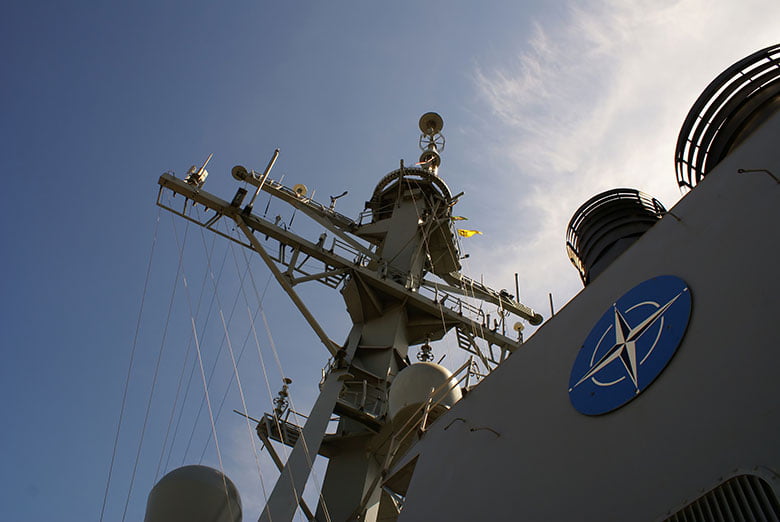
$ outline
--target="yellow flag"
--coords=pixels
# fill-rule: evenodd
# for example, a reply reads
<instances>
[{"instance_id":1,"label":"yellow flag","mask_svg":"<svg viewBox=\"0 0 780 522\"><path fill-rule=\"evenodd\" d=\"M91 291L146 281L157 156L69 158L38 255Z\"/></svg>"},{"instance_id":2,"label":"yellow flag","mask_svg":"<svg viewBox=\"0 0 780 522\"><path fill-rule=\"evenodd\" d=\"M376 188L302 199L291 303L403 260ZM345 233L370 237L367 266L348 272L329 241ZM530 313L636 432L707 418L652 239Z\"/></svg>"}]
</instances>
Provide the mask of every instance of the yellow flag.
<instances>
[{"instance_id":1,"label":"yellow flag","mask_svg":"<svg viewBox=\"0 0 780 522\"><path fill-rule=\"evenodd\" d=\"M481 235L482 233L481 231L473 230L458 229L457 231L460 236L468 238L478 234Z\"/></svg>"},{"instance_id":2,"label":"yellow flag","mask_svg":"<svg viewBox=\"0 0 780 522\"><path fill-rule=\"evenodd\" d=\"M456 221L467 220L468 218L461 216L451 216L451 220L454 221Z\"/></svg>"}]
</instances>

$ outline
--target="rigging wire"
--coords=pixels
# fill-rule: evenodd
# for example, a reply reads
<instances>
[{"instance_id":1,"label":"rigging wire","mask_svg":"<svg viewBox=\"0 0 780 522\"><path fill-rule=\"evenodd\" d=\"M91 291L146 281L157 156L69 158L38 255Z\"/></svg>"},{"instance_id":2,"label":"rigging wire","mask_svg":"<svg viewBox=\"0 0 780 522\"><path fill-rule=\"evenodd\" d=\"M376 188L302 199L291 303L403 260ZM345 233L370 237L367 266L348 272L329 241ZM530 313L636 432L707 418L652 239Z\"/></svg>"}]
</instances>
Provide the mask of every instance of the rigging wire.
<instances>
[{"instance_id":1,"label":"rigging wire","mask_svg":"<svg viewBox=\"0 0 780 522\"><path fill-rule=\"evenodd\" d=\"M172 407L165 436L163 441L162 448L156 471L155 472L155 484L159 478L162 465L165 455L171 428L172 427L181 390L184 376L187 368L190 354L190 346L188 346L185 352L185 357L177 384L177 388ZM171 448L172 449L174 441L172 439Z\"/></svg>"},{"instance_id":2,"label":"rigging wire","mask_svg":"<svg viewBox=\"0 0 780 522\"><path fill-rule=\"evenodd\" d=\"M430 249L428 231L423 234L423 245L425 249L425 252L431 264L431 271L434 272L433 260ZM422 219L422 216L412 189L410 180L406 180L414 207L417 215L418 221ZM443 309L444 307L442 300L436 299L442 323L443 332L444 331L446 335L447 327ZM454 258L458 257L452 250L449 242L446 242L447 248L450 254ZM435 218L437 209L435 207L431 213L431 217ZM439 285L436 281L432 281L437 291L439 290ZM424 193L423 194L424 201L428 201Z\"/></svg>"},{"instance_id":3,"label":"rigging wire","mask_svg":"<svg viewBox=\"0 0 780 522\"><path fill-rule=\"evenodd\" d=\"M406 180L418 220L422 218L414 193L411 180ZM473 326L471 328L473 334L484 338L484 326L480 320L477 327ZM432 259L430 252L427 234L423 235L423 242L428 258L432 264ZM486 371L490 373L491 369L485 357L477 347L478 355L484 366ZM443 302L439 301L438 304L444 330L447 331L443 308ZM450 255L453 259L457 259L457 253L453 251L449 242L446 243ZM468 285L466 291L471 293L468 297L472 299L477 299L472 286ZM453 235L458 244L460 248L460 240L457 234ZM438 292L439 284L436 282L432 281ZM483 303L480 298L480 312L482 309ZM423 199L427 201L426 197L423 193ZM465 265L469 265L467 260Z\"/></svg>"},{"instance_id":4,"label":"rigging wire","mask_svg":"<svg viewBox=\"0 0 780 522\"><path fill-rule=\"evenodd\" d=\"M193 312L192 302L189 291L186 275L182 272L182 278L190 314L190 321L197 354L197 358L203 385L205 400L207 405L218 461L222 475L222 481L226 496L229 496L226 476L224 470L223 460L218 440L210 398L209 397L208 386L203 365L202 354ZM227 503L230 519L234 519L231 503ZM174 232L177 244L179 243L174 221Z\"/></svg>"},{"instance_id":5,"label":"rigging wire","mask_svg":"<svg viewBox=\"0 0 780 522\"><path fill-rule=\"evenodd\" d=\"M182 401L181 406L174 430L172 441L169 449L164 468L168 469L174 446L176 441L184 411L185 406L190 395L191 386L197 365L194 359L190 372L185 389L184 398ZM205 334L212 313L214 302L214 296L212 295L203 325L201 327L201 335ZM196 317L200 317L200 308L204 294L207 274L204 274L196 310ZM191 351L193 340L192 334L188 337L187 349L187 354ZM224 259L217 279L221 279L222 271L224 267ZM216 243L216 236L214 240Z\"/></svg>"},{"instance_id":6,"label":"rigging wire","mask_svg":"<svg viewBox=\"0 0 780 522\"><path fill-rule=\"evenodd\" d=\"M168 440L175 415L189 358L192 351L192 339L190 336L185 351L185 357L179 377L175 396L171 410L171 414L168 423L157 468L155 474L155 483L157 482L165 455ZM205 287L205 279L206 275L204 273L204 278L196 307L196 317L199 316ZM178 428L178 421L174 432L169 453L169 457L174 445ZM182 404L182 412L187 398L187 394L189 390L189 381ZM212 254L216 244L216 236L214 236L211 247ZM193 360L192 370L190 373L190 381L195 368ZM169 461L166 458L166 469ZM209 315L212 308L209 306ZM179 419L182 419L180 414Z\"/></svg>"},{"instance_id":7,"label":"rigging wire","mask_svg":"<svg viewBox=\"0 0 780 522\"><path fill-rule=\"evenodd\" d=\"M165 468L167 469L171 457L173 453L173 449L177 436L187 400L189 398L189 394L197 365L193 358L193 364L189 375L181 408L177 420L170 449L166 458ZM204 323L201 327L201 335L205 334L212 313L214 302L214 296L212 295L209 304ZM200 303L205 291L207 274L205 274L201 285L201 291L199 297L198 309L196 311L196 316L200 316ZM193 338L190 334L187 348L188 352L192 346ZM222 269L221 268L218 280L221 278ZM201 401L201 406L199 414L202 408L203 401ZM224 261L222 267L224 267Z\"/></svg>"},{"instance_id":8,"label":"rigging wire","mask_svg":"<svg viewBox=\"0 0 780 522\"><path fill-rule=\"evenodd\" d=\"M219 421L222 412L235 378L235 374L231 374L230 378L221 398L215 417L215 421ZM247 331L247 334L244 340L241 351L240 351L237 359L237 363L240 363L243 358L251 333L251 331ZM211 441L211 434L209 433L202 449L198 462L202 463Z\"/></svg>"},{"instance_id":9,"label":"rigging wire","mask_svg":"<svg viewBox=\"0 0 780 522\"><path fill-rule=\"evenodd\" d=\"M218 420L221 414L234 378L232 374L230 380L223 394L218 411L215 419ZM247 335L244 340L241 351L238 358L238 363L242 360L245 349L248 343L249 337L253 332L251 329L247 331ZM201 453L200 460L202 462L211 439L210 433ZM247 310L249 314L250 325L254 325L254 321L259 313L259 307L253 317L247 305ZM265 284L261 298L264 298L272 278L270 274ZM270 400L272 397L266 375L266 386L268 387ZM231 244L231 249L236 248ZM250 270L248 266L246 270Z\"/></svg>"},{"instance_id":10,"label":"rigging wire","mask_svg":"<svg viewBox=\"0 0 780 522\"><path fill-rule=\"evenodd\" d=\"M102 522L104 515L118 446L118 442L123 420L129 384L135 356L143 311L149 282L159 226L161 211L158 207L158 213L155 222L152 243L150 250L149 258L136 325L135 331L133 339L128 367L121 403L119 416L108 474L99 520Z\"/></svg>"},{"instance_id":11,"label":"rigging wire","mask_svg":"<svg viewBox=\"0 0 780 522\"><path fill-rule=\"evenodd\" d=\"M478 355L485 367L485 371L489 374L492 370L485 359L484 356L479 353ZM484 330L485 326L481 320L478 324L478 335L484 339ZM472 299L477 299L472 285L467 285L467 288L470 289ZM464 263L469 273L471 271L470 266L470 261L465 258ZM461 239L459 235L455 234L454 236L460 250ZM479 298L480 304L479 308L481 312L484 304L483 300ZM472 333L477 335L477 328L472 326ZM477 351L481 352L481 350Z\"/></svg>"},{"instance_id":12,"label":"rigging wire","mask_svg":"<svg viewBox=\"0 0 780 522\"><path fill-rule=\"evenodd\" d=\"M264 309L262 305L262 299L258 291L254 277L251 270L249 272L250 279L258 304L272 352L279 371L280 377L284 378L285 375ZM324 498L321 491L321 483L314 468L310 450L304 437L298 439L302 442L305 456L310 467L310 472L319 492L319 497L323 512L327 522L332 521ZM266 384L270 397L273 397L270 387L265 365L262 356L259 342L257 338L253 321L251 325L257 345L258 353L266 382ZM291 394L289 397L290 406L295 417L296 422L301 423L297 416L295 407ZM249 267L249 259L244 249L241 249L245 264ZM281 431L279 419L274 416L277 429ZM286 459L287 453L286 448L283 443L283 451ZM293 484L294 493L298 498L298 495ZM249 303L247 298L247 306L249 309Z\"/></svg>"},{"instance_id":13,"label":"rigging wire","mask_svg":"<svg viewBox=\"0 0 780 522\"><path fill-rule=\"evenodd\" d=\"M211 275L211 279L220 317L222 324L227 345L233 367L235 377L235 381L238 389L244 413L248 411L246 400L238 370L236 360L224 314L219 297L218 286L216 281L213 276L213 272L211 264L211 256L207 254L207 270ZM246 424L249 436L264 497L267 497L264 481L260 465L255 439L248 417L245 417ZM202 227L200 230L204 246L206 245L206 239Z\"/></svg>"},{"instance_id":14,"label":"rigging wire","mask_svg":"<svg viewBox=\"0 0 780 522\"><path fill-rule=\"evenodd\" d=\"M202 398L199 407L198 411L195 417L186 448L182 460L182 464L185 462L191 446L201 413L202 413L205 402L205 398ZM211 385L219 359L222 353L225 343L224 337L221 341L209 373L208 384ZM228 317L227 323L228 325L232 324L232 319L238 303L238 294L237 294ZM239 274L239 286L243 286L245 274ZM227 257L227 251L226 249L223 264ZM214 301L216 296L212 294L212 302Z\"/></svg>"},{"instance_id":15,"label":"rigging wire","mask_svg":"<svg viewBox=\"0 0 780 522\"><path fill-rule=\"evenodd\" d=\"M302 436L299 440L302 442L305 456L310 469L310 473L319 491L318 495L322 506L326 522L331 522L331 518L322 492L322 485L314 468L311 453L305 438ZM268 339L273 352L279 366L281 375L285 375L282 370L274 340L273 339L267 318L263 309L261 307L261 315L265 326ZM301 421L298 415L296 407L292 397L292 392L287 396L290 404L290 409L296 422L300 425ZM279 427L279 419L274 416L278 429Z\"/></svg>"},{"instance_id":16,"label":"rigging wire","mask_svg":"<svg viewBox=\"0 0 780 522\"><path fill-rule=\"evenodd\" d=\"M250 323L250 330L254 338L269 399L273 403L273 393L271 389L266 366L264 360L257 333L254 319L248 298L242 284L241 291L245 302ZM251 270L247 270L258 301L258 310L264 317L263 301L272 276L270 273L262 294L258 293L256 284L253 276ZM235 246L231 244L231 250L236 267L238 270L238 258L235 253ZM274 414L274 420L277 431L281 434L282 432L279 419ZM250 261L244 250L242 250L245 266L250 267ZM282 443L282 453L286 460L288 457L288 453L286 445ZM284 373L282 369L277 354L277 360L281 377L284 378ZM293 493L297 499L299 495L293 482ZM264 511L268 511L267 496ZM270 511L268 514L270 519ZM270 329L268 331L270 336Z\"/></svg>"},{"instance_id":17,"label":"rigging wire","mask_svg":"<svg viewBox=\"0 0 780 522\"><path fill-rule=\"evenodd\" d=\"M170 460L172 456L175 443L183 416L186 403L189 397L189 393L191 388L191 384L193 380L197 366L195 359L193 360L184 395L174 431L172 440L165 463L165 469L168 469ZM202 334L205 333L205 328L210 317L211 309L210 305L206 319L202 328ZM191 349L192 337L193 336L189 335L188 350Z\"/></svg>"},{"instance_id":18,"label":"rigging wire","mask_svg":"<svg viewBox=\"0 0 780 522\"><path fill-rule=\"evenodd\" d=\"M155 365L155 368L145 414L138 446L122 517L122 521L125 520L133 488L147 427L153 399L159 373L159 369L163 354L177 287L179 275L182 271L183 259L183 249L186 242L189 225L185 229L183 244L180 249L180 253L176 276L175 276L162 337ZM171 214L172 222L174 216Z\"/></svg>"}]
</instances>

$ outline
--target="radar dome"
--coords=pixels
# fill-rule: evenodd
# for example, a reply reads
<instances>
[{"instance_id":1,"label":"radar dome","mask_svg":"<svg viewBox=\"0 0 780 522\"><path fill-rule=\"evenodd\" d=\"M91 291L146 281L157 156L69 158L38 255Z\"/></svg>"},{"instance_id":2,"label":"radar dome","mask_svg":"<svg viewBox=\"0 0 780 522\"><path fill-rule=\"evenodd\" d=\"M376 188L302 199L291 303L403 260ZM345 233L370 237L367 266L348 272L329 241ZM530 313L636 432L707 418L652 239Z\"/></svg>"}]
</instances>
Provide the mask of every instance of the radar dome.
<instances>
[{"instance_id":1,"label":"radar dome","mask_svg":"<svg viewBox=\"0 0 780 522\"><path fill-rule=\"evenodd\" d=\"M228 477L216 469L199 465L191 465L178 468L168 473L154 486L149 494L144 522L240 522L242 518L240 497L234 484Z\"/></svg>"},{"instance_id":2,"label":"radar dome","mask_svg":"<svg viewBox=\"0 0 780 522\"><path fill-rule=\"evenodd\" d=\"M462 397L461 389L448 369L440 365L429 362L420 362L407 367L397 374L390 387L388 413L394 425L403 426L420 407L427 402L431 392L435 390L432 403L438 403L429 413L428 420L433 420L444 413Z\"/></svg>"}]
</instances>

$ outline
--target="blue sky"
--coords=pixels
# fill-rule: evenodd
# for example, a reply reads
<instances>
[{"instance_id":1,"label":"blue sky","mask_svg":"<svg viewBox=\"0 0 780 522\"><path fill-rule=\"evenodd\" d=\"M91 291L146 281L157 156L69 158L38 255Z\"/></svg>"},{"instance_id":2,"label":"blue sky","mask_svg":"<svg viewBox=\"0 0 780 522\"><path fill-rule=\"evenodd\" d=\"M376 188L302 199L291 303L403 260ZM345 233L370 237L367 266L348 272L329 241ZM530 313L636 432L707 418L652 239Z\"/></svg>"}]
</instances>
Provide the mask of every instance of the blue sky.
<instances>
[{"instance_id":1,"label":"blue sky","mask_svg":"<svg viewBox=\"0 0 780 522\"><path fill-rule=\"evenodd\" d=\"M295 408L305 413L313 402L325 352L281 291L270 285L255 330L270 384L266 386L239 283L247 264L240 251L156 209L157 176L170 169L180 175L213 152L206 189L226 199L238 188L228 172L235 163L261 170L276 147L282 152L271 176L307 185L319 201L348 189L338 208L354 218L378 180L401 160L416 161L417 118L432 109L444 116L446 142L441 175L455 192L467 192L456 213L470 217L469 226L485 232L463 244L470 256L465 271L495 287L512 287L514 271L520 273L522 300L548 316L548 291L560 306L579 291L580 283L563 250L565 226L574 210L592 194L618 186L638 187L670 206L679 198L671 160L679 126L699 92L721 71L741 57L776 42L780 5L770 0L727 1L679 0L653 4L625 2L394 2L392 7L363 2L294 5L253 2L10 2L0 22L3 192L0 337L1 447L5 448L0 486L0 521L97 520L102 506L120 406L153 237L156 241L124 419L103 520L130 520L141 520L147 493L159 473L187 461L217 465L206 413L194 424L204 387L195 372L176 439L162 450L176 392L180 375L189 376L194 355L187 355L190 312L182 277L186 276L193 305L205 283L204 300L215 294L206 267L226 265L208 323L205 309L198 317L204 361L209 367L223 339L219 307L226 319L237 302L229 332L237 356L248 333L250 341L239 367L250 414L258 416L272 408L267 389L278 390L282 373L293 378ZM255 519L276 476L263 451L260 457L261 485L244 423L229 410L243 407L235 386L227 388L233 368L224 347L209 391L215 404L229 390L217 427L225 469L242 491L247 521ZM338 294L307 287L302 292L334 339L342 341L349 325ZM160 368L131 496L127 497L157 357L163 347ZM253 281L243 281L253 311L269 272L253 259ZM434 348L452 364L461 357L447 340ZM303 235L315 234L298 215L294 228ZM290 212L278 205L269 210L289 220ZM274 359L269 333L279 354L281 373ZM185 230L182 270L177 272Z\"/></svg>"}]
</instances>

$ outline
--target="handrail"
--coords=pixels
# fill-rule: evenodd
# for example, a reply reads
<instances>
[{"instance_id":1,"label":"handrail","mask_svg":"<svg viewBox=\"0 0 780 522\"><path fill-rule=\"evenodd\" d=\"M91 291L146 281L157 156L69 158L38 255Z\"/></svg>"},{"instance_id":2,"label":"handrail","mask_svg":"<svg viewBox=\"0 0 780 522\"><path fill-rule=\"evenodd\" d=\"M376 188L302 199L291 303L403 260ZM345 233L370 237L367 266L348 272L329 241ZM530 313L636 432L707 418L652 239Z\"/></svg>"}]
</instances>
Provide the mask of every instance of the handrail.
<instances>
[{"instance_id":1,"label":"handrail","mask_svg":"<svg viewBox=\"0 0 780 522\"><path fill-rule=\"evenodd\" d=\"M780 96L780 43L758 51L732 65L708 85L693 105L684 122L678 137L675 155L675 167L678 184L681 189L692 189L727 153L742 129L742 125L764 104Z\"/></svg>"}]
</instances>

